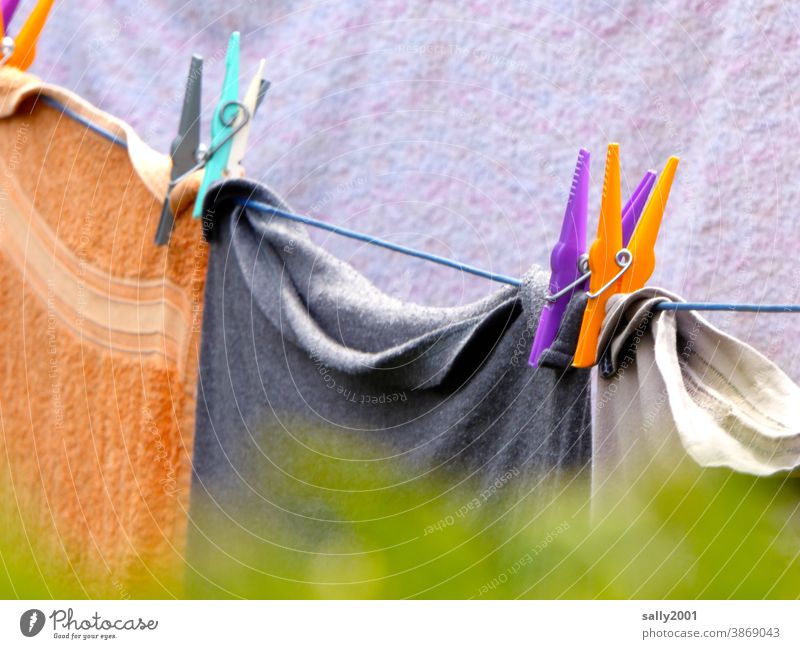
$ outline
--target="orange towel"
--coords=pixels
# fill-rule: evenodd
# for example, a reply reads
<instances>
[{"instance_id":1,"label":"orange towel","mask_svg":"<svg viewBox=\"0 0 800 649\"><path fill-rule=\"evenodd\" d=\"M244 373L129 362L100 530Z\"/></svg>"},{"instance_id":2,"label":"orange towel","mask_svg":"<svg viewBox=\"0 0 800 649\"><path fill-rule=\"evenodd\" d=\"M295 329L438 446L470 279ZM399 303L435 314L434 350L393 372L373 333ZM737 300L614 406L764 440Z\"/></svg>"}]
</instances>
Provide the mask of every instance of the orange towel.
<instances>
[{"instance_id":1,"label":"orange towel","mask_svg":"<svg viewBox=\"0 0 800 649\"><path fill-rule=\"evenodd\" d=\"M139 577L180 563L185 533L194 420L197 357L207 254L198 223L188 217L198 185L193 177L172 194L182 193L170 247L156 248L153 238L168 180L169 158L148 148L128 126L68 92L9 67L0 69L0 342L3 360L0 387L0 494L6 510L11 504L29 539L50 539L56 563L75 574L88 596L123 594ZM127 148L112 143L41 99L49 96L127 143Z\"/></svg>"}]
</instances>

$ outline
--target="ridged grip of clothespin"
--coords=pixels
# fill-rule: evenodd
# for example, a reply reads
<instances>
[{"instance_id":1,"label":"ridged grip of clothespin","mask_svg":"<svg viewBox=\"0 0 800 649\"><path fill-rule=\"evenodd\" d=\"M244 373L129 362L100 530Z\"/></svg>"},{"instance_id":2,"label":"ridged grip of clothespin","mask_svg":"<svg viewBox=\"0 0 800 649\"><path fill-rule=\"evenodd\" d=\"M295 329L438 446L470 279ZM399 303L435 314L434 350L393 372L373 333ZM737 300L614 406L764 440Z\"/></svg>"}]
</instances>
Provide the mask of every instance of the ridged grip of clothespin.
<instances>
[{"instance_id":1,"label":"ridged grip of clothespin","mask_svg":"<svg viewBox=\"0 0 800 649\"><path fill-rule=\"evenodd\" d=\"M548 302L543 308L537 328L529 362L532 366L538 366L542 353L551 346L557 335L564 313L571 298L576 292L586 290L588 280L554 302ZM655 180L656 175L654 171L648 170L626 203L622 211L623 244L627 244L643 210ZM551 274L550 295L557 293L559 289L553 288L561 282L554 282ZM585 252L585 235L583 246L577 254L574 265L577 269L578 258ZM583 221L585 233L586 213L585 208ZM576 176L574 176L572 192L574 192ZM565 282L560 286L568 286L572 281ZM554 262L551 254L551 269ZM569 211L565 216L565 225ZM586 166L588 170L588 157Z\"/></svg>"},{"instance_id":2,"label":"ridged grip of clothespin","mask_svg":"<svg viewBox=\"0 0 800 649\"><path fill-rule=\"evenodd\" d=\"M581 275L578 266L579 257L586 252L586 237L590 160L590 152L581 148L578 156L559 238L552 250L550 258L551 274L549 285L550 294L554 294L566 287ZM553 302L548 302L544 305L537 326L529 359L529 365L537 366L542 353L551 346L556 337L565 311L574 292L583 289L582 285L577 287Z\"/></svg>"},{"instance_id":3,"label":"ridged grip of clothespin","mask_svg":"<svg viewBox=\"0 0 800 649\"><path fill-rule=\"evenodd\" d=\"M600 214L596 239L591 245L589 253L589 267L592 273L590 280L590 292L595 293L605 286L619 271L615 256L622 247L621 198L621 182L619 146L616 142L608 145ZM590 367L595 364L597 344L600 330L605 314L605 305L612 291L607 290L601 294L588 300L584 313L573 366L578 367Z\"/></svg>"},{"instance_id":4,"label":"ridged grip of clothespin","mask_svg":"<svg viewBox=\"0 0 800 649\"><path fill-rule=\"evenodd\" d=\"M6 62L7 66L13 67L23 70L27 70L35 59L37 42L51 10L54 0L39 0L21 29L14 38L14 51Z\"/></svg>"},{"instance_id":5,"label":"ridged grip of clothespin","mask_svg":"<svg viewBox=\"0 0 800 649\"><path fill-rule=\"evenodd\" d=\"M230 106L230 102L238 102L240 42L240 32L234 32L230 38L226 58L226 70L221 95L213 116L211 127L211 141L209 150L214 152L206 162L203 178L197 197L193 214L195 218L201 217L205 196L211 184L221 178L227 165L231 149L231 141L229 137L234 128L233 124L234 120L230 118L231 113L226 111L236 110L236 106Z\"/></svg>"}]
</instances>

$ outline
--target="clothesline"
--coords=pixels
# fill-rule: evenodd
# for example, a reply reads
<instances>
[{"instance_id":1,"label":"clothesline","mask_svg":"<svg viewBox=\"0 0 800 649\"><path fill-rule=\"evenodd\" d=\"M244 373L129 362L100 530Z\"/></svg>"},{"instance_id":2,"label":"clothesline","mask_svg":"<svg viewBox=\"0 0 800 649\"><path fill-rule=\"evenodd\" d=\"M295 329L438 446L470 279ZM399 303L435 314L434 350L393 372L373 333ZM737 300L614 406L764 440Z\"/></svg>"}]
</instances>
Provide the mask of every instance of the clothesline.
<instances>
[{"instance_id":1,"label":"clothesline","mask_svg":"<svg viewBox=\"0 0 800 649\"><path fill-rule=\"evenodd\" d=\"M240 202L260 212L270 214L360 241L451 268L493 281L519 287L523 283L520 279L487 270L438 255L387 241L373 236L306 216L292 213L258 201L248 201L243 198ZM800 304L762 304L699 302L661 302L654 307L658 310L688 311L690 310L768 313L800 313ZM61 103L50 97L42 96L44 102L116 145L127 149L127 143L111 132L85 118Z\"/></svg>"},{"instance_id":2,"label":"clothesline","mask_svg":"<svg viewBox=\"0 0 800 649\"><path fill-rule=\"evenodd\" d=\"M497 282L519 287L523 284L521 279L483 269L438 255L398 244L366 234L309 217L292 213L259 201L244 199L239 199L238 203L266 214L271 214L289 220L311 226L353 239L452 268ZM800 305L704 303L684 303L664 302L654 306L655 310L692 310L777 313L800 313Z\"/></svg>"}]
</instances>

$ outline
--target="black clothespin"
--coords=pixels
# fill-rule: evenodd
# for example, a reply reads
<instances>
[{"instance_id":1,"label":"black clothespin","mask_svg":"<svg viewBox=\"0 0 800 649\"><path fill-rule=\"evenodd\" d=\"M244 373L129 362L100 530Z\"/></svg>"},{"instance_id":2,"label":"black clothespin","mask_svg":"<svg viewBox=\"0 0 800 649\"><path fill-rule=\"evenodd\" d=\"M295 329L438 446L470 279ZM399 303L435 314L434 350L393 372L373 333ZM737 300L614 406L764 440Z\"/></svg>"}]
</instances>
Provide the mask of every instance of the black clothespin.
<instances>
[{"instance_id":1,"label":"black clothespin","mask_svg":"<svg viewBox=\"0 0 800 649\"><path fill-rule=\"evenodd\" d=\"M199 154L201 153L200 134L201 96L203 65L203 58L198 55L192 55L189 74L187 80L179 128L177 137L172 141L170 153L172 161L172 167L169 186L164 203L155 238L156 245L164 245L168 244L174 223L174 218L169 203L169 195L179 179L197 167Z\"/></svg>"}]
</instances>

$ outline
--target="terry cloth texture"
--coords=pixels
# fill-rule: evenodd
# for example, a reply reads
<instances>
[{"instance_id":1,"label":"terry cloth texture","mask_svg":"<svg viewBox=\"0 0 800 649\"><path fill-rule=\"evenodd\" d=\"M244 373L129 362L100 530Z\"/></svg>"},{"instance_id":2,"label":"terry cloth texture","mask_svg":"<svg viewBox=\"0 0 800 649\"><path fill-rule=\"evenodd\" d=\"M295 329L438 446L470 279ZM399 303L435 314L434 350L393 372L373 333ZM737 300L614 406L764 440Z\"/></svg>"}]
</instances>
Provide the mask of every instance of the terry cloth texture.
<instances>
[{"instance_id":1,"label":"terry cloth texture","mask_svg":"<svg viewBox=\"0 0 800 649\"><path fill-rule=\"evenodd\" d=\"M723 467L754 475L768 475L800 466L800 389L774 364L746 344L718 330L693 311L656 311L653 306L663 301L683 301L677 296L659 288L645 288L628 295L617 295L610 299L598 348L605 351L601 358L595 405L593 441L593 490L596 495L613 489L629 489L643 473L654 467L674 467L686 459L702 467Z\"/></svg>"},{"instance_id":2,"label":"terry cloth texture","mask_svg":"<svg viewBox=\"0 0 800 649\"><path fill-rule=\"evenodd\" d=\"M156 248L153 238L168 180L169 158L148 148L126 124L96 109L75 95L7 67L0 72L0 340L4 351L0 384L2 476L5 504L17 503L28 534L39 542L52 539L51 559L81 574L85 585L92 574L109 583L128 584L132 574L178 558L184 539L194 418L198 337L207 254L200 227L187 216L197 184L194 178L178 189L183 193L170 248ZM113 143L53 105L54 100L85 119L113 133L120 143Z\"/></svg>"},{"instance_id":3,"label":"terry cloth texture","mask_svg":"<svg viewBox=\"0 0 800 649\"><path fill-rule=\"evenodd\" d=\"M354 269L313 244L302 226L238 205L245 198L289 209L267 189L245 180L235 180L213 187L207 200L211 245L202 336L191 518L199 532L190 534L188 557L193 585L208 596L242 592L222 582L235 573L246 583L260 573L281 580L303 579L292 568L305 554L351 553L358 543L356 526L342 524L347 515L336 509L354 498L348 476L365 463L370 465L372 497L404 507L399 491L438 485L445 491L459 484L476 495L501 481L505 495L549 497L561 477L574 478L590 457L589 373L552 359L551 367L533 369L526 363L547 285L547 274L536 268L527 274L523 288L504 287L480 302L457 308L432 308L402 302L383 294ZM328 479L323 464L333 456L353 466L343 471L344 484L323 486ZM418 530L406 530L386 542L393 545L419 534ZM560 336L576 338L576 327L564 326ZM276 546L286 550L280 559L273 559ZM243 533L251 543L240 546Z\"/></svg>"}]
</instances>

